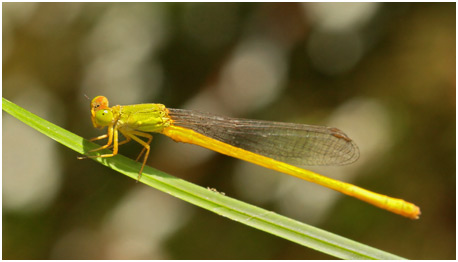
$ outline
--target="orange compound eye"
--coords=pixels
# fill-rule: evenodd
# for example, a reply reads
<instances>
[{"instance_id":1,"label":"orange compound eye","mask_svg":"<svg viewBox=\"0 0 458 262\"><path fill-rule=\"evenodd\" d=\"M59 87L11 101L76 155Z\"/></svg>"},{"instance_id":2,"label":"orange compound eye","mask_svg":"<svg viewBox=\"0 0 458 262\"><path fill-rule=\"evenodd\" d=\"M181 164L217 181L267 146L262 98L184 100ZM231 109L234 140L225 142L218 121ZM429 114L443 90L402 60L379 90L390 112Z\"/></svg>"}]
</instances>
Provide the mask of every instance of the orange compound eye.
<instances>
[{"instance_id":1,"label":"orange compound eye","mask_svg":"<svg viewBox=\"0 0 458 262\"><path fill-rule=\"evenodd\" d=\"M108 100L106 97L102 96L96 96L91 102L90 107L91 105L91 110L95 110L96 111L101 109L105 109L108 108L109 104Z\"/></svg>"}]
</instances>

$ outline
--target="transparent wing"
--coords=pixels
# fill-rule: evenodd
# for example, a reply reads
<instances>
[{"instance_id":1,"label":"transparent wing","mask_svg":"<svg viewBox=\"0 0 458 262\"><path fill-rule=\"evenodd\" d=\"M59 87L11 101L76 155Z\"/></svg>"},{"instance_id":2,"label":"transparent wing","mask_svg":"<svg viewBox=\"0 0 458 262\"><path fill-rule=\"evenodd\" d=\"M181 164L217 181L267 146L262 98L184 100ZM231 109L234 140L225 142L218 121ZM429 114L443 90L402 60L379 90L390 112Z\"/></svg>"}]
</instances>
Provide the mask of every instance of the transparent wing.
<instances>
[{"instance_id":1,"label":"transparent wing","mask_svg":"<svg viewBox=\"0 0 458 262\"><path fill-rule=\"evenodd\" d=\"M253 120L224 117L206 113L191 110L175 109L168 109L169 113L174 125L190 129L209 137L231 145L237 147L290 164L298 166L329 165L342 165L351 163L357 160L359 156L359 149L355 143L339 129L321 126L267 121Z\"/></svg>"}]
</instances>

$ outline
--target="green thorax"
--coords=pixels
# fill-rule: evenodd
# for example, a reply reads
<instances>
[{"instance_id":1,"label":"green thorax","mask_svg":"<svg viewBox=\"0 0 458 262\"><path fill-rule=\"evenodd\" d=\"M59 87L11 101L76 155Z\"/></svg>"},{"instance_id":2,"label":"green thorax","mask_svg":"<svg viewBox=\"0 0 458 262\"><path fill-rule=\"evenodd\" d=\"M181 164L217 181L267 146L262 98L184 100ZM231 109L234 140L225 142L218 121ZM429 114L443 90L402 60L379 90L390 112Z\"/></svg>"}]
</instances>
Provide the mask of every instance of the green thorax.
<instances>
[{"instance_id":1,"label":"green thorax","mask_svg":"<svg viewBox=\"0 0 458 262\"><path fill-rule=\"evenodd\" d=\"M136 105L115 106L111 108L114 114L114 118L117 119L116 125L119 129L126 130L134 130L146 132L156 132L161 133L164 128L170 126L170 118L168 115L167 110L165 106L161 104L140 104Z\"/></svg>"}]
</instances>

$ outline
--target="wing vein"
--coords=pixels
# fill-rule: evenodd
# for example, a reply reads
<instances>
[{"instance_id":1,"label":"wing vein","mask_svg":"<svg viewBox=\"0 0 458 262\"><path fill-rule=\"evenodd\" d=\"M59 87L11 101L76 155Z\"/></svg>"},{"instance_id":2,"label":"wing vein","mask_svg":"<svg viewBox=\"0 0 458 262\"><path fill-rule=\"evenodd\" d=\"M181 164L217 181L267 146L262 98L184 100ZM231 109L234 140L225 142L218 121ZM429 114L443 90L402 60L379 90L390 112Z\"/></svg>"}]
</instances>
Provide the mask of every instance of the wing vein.
<instances>
[{"instance_id":1,"label":"wing vein","mask_svg":"<svg viewBox=\"0 0 458 262\"><path fill-rule=\"evenodd\" d=\"M192 110L176 109L169 109L169 114L174 125L183 127L220 141L279 161L298 166L331 165L343 165L351 163L357 160L359 156L359 150L356 144L347 135L337 128L300 124L235 118L219 116L207 113Z\"/></svg>"}]
</instances>

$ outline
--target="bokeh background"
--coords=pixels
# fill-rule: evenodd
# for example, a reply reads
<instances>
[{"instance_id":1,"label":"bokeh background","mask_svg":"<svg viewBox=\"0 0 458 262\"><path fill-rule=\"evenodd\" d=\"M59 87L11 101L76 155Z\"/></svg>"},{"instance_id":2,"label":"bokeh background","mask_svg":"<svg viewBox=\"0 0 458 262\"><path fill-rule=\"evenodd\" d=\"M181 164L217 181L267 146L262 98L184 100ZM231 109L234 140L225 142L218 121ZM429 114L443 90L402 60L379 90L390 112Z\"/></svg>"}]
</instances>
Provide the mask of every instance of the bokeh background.
<instances>
[{"instance_id":1,"label":"bokeh background","mask_svg":"<svg viewBox=\"0 0 458 262\"><path fill-rule=\"evenodd\" d=\"M456 52L455 3L350 3L199 3L2 3L3 97L87 139L104 133L91 127L88 96L106 95L113 104L162 103L169 107L195 109L228 116L333 126L342 129L360 146L361 158L353 165L338 167L310 167L313 171L381 193L411 201L421 207L422 217L416 221L397 216L331 190L194 146L175 143L166 137L155 135L148 165L205 187L215 188L230 196L380 249L411 259L456 259L456 94ZM229 220L138 183L90 160L76 160L78 155L3 112L2 159L3 259L329 259L329 256ZM142 146L131 143L121 148L121 153L135 158Z\"/></svg>"}]
</instances>

